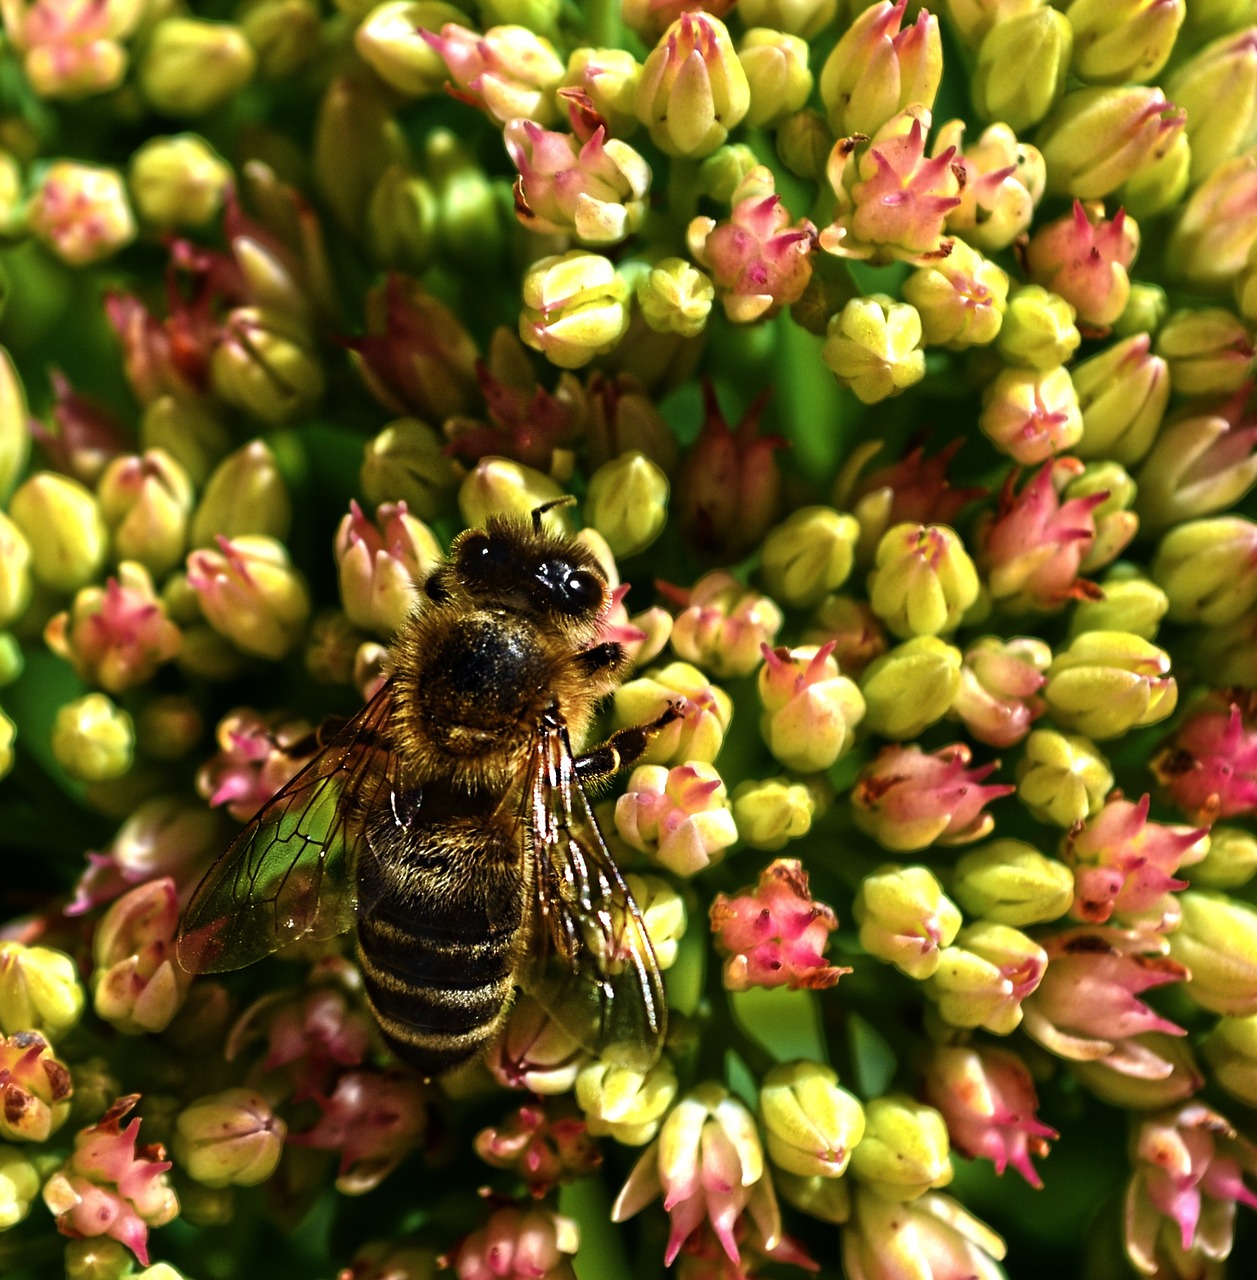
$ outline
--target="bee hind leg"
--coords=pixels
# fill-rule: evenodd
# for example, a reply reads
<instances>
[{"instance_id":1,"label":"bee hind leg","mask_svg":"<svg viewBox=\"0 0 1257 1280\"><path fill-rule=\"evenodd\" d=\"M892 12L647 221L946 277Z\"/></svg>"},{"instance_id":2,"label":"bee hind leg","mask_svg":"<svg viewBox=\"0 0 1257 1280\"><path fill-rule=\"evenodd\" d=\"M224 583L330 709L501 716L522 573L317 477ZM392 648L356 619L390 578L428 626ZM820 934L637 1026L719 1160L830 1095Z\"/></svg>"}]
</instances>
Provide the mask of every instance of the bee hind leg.
<instances>
[{"instance_id":1,"label":"bee hind leg","mask_svg":"<svg viewBox=\"0 0 1257 1280\"><path fill-rule=\"evenodd\" d=\"M583 782L592 783L607 780L639 758L645 750L653 734L682 716L676 704L670 704L654 721L644 725L631 726L618 730L604 743L576 757L575 764L577 773Z\"/></svg>"}]
</instances>

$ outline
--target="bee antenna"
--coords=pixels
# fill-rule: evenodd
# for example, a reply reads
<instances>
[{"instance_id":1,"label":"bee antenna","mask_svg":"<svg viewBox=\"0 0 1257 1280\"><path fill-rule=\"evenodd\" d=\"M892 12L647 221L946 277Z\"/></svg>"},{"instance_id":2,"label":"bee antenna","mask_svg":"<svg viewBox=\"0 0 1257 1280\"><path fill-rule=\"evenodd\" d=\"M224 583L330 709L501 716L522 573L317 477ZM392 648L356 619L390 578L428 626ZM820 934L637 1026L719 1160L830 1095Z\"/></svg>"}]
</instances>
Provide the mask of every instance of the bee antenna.
<instances>
[{"instance_id":1,"label":"bee antenna","mask_svg":"<svg viewBox=\"0 0 1257 1280\"><path fill-rule=\"evenodd\" d=\"M534 533L540 534L542 530L542 517L550 510L557 507L574 504L576 500L572 495L563 495L532 508L531 517Z\"/></svg>"}]
</instances>

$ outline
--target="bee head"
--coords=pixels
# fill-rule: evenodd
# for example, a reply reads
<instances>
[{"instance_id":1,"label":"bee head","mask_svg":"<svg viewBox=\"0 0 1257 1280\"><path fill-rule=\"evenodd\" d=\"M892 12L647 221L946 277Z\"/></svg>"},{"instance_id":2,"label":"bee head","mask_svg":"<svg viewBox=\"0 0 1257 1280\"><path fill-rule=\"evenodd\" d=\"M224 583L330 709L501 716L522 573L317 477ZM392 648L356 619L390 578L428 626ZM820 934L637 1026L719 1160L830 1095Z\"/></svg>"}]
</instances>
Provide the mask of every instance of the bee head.
<instances>
[{"instance_id":1,"label":"bee head","mask_svg":"<svg viewBox=\"0 0 1257 1280\"><path fill-rule=\"evenodd\" d=\"M503 608L552 621L592 622L607 605L609 594L606 576L591 552L571 538L546 532L540 525L539 512L534 512L532 526L506 517L492 517L484 530L469 530L457 538L451 551L450 574L461 591L478 607Z\"/></svg>"}]
</instances>

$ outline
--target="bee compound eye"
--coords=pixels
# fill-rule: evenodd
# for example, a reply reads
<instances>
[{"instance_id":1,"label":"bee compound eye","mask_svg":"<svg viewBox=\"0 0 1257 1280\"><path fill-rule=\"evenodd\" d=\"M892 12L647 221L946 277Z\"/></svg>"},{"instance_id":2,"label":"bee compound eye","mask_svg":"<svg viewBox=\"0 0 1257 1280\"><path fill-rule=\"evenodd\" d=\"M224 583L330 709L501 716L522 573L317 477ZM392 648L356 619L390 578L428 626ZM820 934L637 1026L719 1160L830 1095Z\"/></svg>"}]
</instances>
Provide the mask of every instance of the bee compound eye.
<instances>
[{"instance_id":1,"label":"bee compound eye","mask_svg":"<svg viewBox=\"0 0 1257 1280\"><path fill-rule=\"evenodd\" d=\"M574 609L581 611L593 610L601 605L603 597L602 585L593 573L583 570L576 570L567 577L565 584L565 595L567 600Z\"/></svg>"}]
</instances>

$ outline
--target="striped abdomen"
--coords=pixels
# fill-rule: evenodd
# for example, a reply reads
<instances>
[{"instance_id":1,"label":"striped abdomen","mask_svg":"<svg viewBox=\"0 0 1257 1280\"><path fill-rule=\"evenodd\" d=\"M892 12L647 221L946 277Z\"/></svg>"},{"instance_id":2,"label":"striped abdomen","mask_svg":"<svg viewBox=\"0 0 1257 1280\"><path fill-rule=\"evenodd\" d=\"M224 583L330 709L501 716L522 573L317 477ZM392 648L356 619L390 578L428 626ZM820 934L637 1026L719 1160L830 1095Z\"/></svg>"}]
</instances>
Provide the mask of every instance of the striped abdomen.
<instances>
[{"instance_id":1,"label":"striped abdomen","mask_svg":"<svg viewBox=\"0 0 1257 1280\"><path fill-rule=\"evenodd\" d=\"M497 1035L513 997L522 919L519 856L492 827L469 830L458 823L406 833L390 859L380 847L359 871L360 900L371 904L358 918L358 953L368 1002L390 1047L405 1061L426 1074L438 1075L474 1057Z\"/></svg>"}]
</instances>

